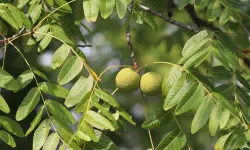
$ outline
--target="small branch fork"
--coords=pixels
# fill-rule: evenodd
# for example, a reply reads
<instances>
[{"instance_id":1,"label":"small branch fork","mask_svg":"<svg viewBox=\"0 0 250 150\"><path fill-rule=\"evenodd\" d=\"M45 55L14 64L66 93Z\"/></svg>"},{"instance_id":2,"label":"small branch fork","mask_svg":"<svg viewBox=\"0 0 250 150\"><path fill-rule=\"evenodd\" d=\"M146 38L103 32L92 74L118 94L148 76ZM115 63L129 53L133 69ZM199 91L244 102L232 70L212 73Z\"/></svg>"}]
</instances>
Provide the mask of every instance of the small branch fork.
<instances>
[{"instance_id":1,"label":"small branch fork","mask_svg":"<svg viewBox=\"0 0 250 150\"><path fill-rule=\"evenodd\" d=\"M176 21L168 17L162 15L162 14L155 11L150 8L143 5L139 4L139 7L143 10L152 14L159 17L165 21L169 22L170 23L183 28L194 32L197 33L200 31L199 28L184 24Z\"/></svg>"}]
</instances>

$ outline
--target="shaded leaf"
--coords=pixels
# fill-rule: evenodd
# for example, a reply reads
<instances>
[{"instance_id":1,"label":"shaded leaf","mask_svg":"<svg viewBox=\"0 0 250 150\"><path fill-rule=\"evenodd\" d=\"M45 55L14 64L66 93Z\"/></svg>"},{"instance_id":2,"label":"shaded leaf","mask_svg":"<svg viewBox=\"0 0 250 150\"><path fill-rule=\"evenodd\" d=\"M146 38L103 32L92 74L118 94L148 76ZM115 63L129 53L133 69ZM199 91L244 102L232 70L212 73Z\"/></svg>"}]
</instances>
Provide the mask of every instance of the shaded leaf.
<instances>
[{"instance_id":1,"label":"shaded leaf","mask_svg":"<svg viewBox=\"0 0 250 150\"><path fill-rule=\"evenodd\" d=\"M133 121L132 117L124 110L121 108L119 108L119 114L126 120L130 123L134 125L136 124L135 121Z\"/></svg>"},{"instance_id":2,"label":"shaded leaf","mask_svg":"<svg viewBox=\"0 0 250 150\"><path fill-rule=\"evenodd\" d=\"M74 124L76 123L76 119L74 117L71 113L72 112L67 111L69 110L61 104L53 100L46 100L45 103L50 113L57 117L66 123L70 124Z\"/></svg>"},{"instance_id":3,"label":"shaded leaf","mask_svg":"<svg viewBox=\"0 0 250 150\"><path fill-rule=\"evenodd\" d=\"M220 14L220 2L218 0L214 0L216 1L211 2L208 6L206 13L207 20L210 21L214 21Z\"/></svg>"},{"instance_id":4,"label":"shaded leaf","mask_svg":"<svg viewBox=\"0 0 250 150\"><path fill-rule=\"evenodd\" d=\"M5 116L0 116L0 121L1 119L0 123L1 127L8 131L9 132L19 137L23 137L24 135L23 131L20 125L15 121Z\"/></svg>"},{"instance_id":5,"label":"shaded leaf","mask_svg":"<svg viewBox=\"0 0 250 150\"><path fill-rule=\"evenodd\" d=\"M40 82L39 85L40 90L41 90L46 93L54 96L62 98L66 98L67 94L68 96L69 91L65 88L62 86L48 82Z\"/></svg>"},{"instance_id":6,"label":"shaded leaf","mask_svg":"<svg viewBox=\"0 0 250 150\"><path fill-rule=\"evenodd\" d=\"M185 135L180 131L179 130L175 130L171 132L166 135L159 144L156 148L156 150L174 150L172 149L177 150L181 150L185 145L187 140Z\"/></svg>"},{"instance_id":7,"label":"shaded leaf","mask_svg":"<svg viewBox=\"0 0 250 150\"><path fill-rule=\"evenodd\" d=\"M18 88L18 84L16 80L7 72L1 68L0 69L0 80L1 78L0 83L0 87L4 88L8 90L16 91L20 88Z\"/></svg>"},{"instance_id":8,"label":"shaded leaf","mask_svg":"<svg viewBox=\"0 0 250 150\"><path fill-rule=\"evenodd\" d=\"M16 144L14 139L10 134L3 130L0 130L0 140L12 147L16 147Z\"/></svg>"},{"instance_id":9,"label":"shaded leaf","mask_svg":"<svg viewBox=\"0 0 250 150\"><path fill-rule=\"evenodd\" d=\"M158 128L164 126L168 124L171 116L171 112L169 111L167 112L162 112L154 116L147 118L142 125L142 128L147 129Z\"/></svg>"}]
</instances>

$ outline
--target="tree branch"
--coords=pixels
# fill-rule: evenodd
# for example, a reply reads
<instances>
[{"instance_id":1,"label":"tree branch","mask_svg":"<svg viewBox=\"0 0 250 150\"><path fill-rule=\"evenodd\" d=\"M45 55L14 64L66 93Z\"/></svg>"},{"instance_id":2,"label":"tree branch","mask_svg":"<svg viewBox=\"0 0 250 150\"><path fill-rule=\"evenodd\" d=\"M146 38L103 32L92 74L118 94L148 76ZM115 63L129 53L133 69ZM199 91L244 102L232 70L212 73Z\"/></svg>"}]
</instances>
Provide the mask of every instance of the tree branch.
<instances>
[{"instance_id":1,"label":"tree branch","mask_svg":"<svg viewBox=\"0 0 250 150\"><path fill-rule=\"evenodd\" d=\"M138 64L135 57L135 53L133 49L133 47L131 41L130 26L128 26L126 30L126 37L129 49L131 53L131 57L133 64L134 68L138 73L139 71L138 68L139 70Z\"/></svg>"},{"instance_id":2,"label":"tree branch","mask_svg":"<svg viewBox=\"0 0 250 150\"><path fill-rule=\"evenodd\" d=\"M92 45L86 45L88 44L84 45L75 45L78 47L82 47L83 48L88 47L92 47Z\"/></svg>"},{"instance_id":3,"label":"tree branch","mask_svg":"<svg viewBox=\"0 0 250 150\"><path fill-rule=\"evenodd\" d=\"M0 45L5 45L6 42L12 39L17 37L17 36L21 35L25 28L23 28L25 27L21 28L21 30L16 34L11 37L7 38L5 38L2 40L0 40Z\"/></svg>"},{"instance_id":4,"label":"tree branch","mask_svg":"<svg viewBox=\"0 0 250 150\"><path fill-rule=\"evenodd\" d=\"M169 22L170 23L183 28L194 32L197 33L200 31L199 28L184 24L174 20L168 17L162 15L162 14L155 11L148 7L144 6L140 4L139 3L139 7L143 10L152 14L159 17L165 21Z\"/></svg>"},{"instance_id":5,"label":"tree branch","mask_svg":"<svg viewBox=\"0 0 250 150\"><path fill-rule=\"evenodd\" d=\"M188 4L185 8L190 16L194 22L199 28L201 27L205 27L209 29L214 31L215 30L220 30L219 28L215 26L211 23L207 22L207 21L202 19L197 16L193 7L193 6L189 4L189 6Z\"/></svg>"}]
</instances>

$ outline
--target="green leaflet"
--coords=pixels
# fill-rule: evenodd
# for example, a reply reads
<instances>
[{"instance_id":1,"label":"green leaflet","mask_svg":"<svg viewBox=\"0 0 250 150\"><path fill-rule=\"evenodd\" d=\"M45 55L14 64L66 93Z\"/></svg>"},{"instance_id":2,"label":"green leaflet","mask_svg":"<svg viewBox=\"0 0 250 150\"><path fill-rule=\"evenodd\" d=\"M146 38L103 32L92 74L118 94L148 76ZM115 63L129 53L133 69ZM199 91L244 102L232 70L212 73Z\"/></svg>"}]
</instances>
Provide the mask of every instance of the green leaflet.
<instances>
[{"instance_id":1,"label":"green leaflet","mask_svg":"<svg viewBox=\"0 0 250 150\"><path fill-rule=\"evenodd\" d=\"M205 97L202 102L200 106L199 107L198 111L196 113L194 118L192 122L191 129L191 133L193 134L197 132L197 131L203 127L209 118L211 114L213 106L214 106L214 100L213 102L212 97L208 95L208 96Z\"/></svg>"},{"instance_id":2,"label":"green leaflet","mask_svg":"<svg viewBox=\"0 0 250 150\"><path fill-rule=\"evenodd\" d=\"M220 8L220 4L219 0L215 0L209 4L207 9L206 14L207 20L211 22L212 21L214 21L220 14L220 10L221 12Z\"/></svg>"},{"instance_id":3,"label":"green leaflet","mask_svg":"<svg viewBox=\"0 0 250 150\"><path fill-rule=\"evenodd\" d=\"M0 83L0 87L4 88L8 90L16 91L19 90L17 81L7 72L1 68L0 69L0 80L1 78Z\"/></svg>"},{"instance_id":4,"label":"green leaflet","mask_svg":"<svg viewBox=\"0 0 250 150\"><path fill-rule=\"evenodd\" d=\"M50 35L54 34L52 32L48 32L46 36L43 38L39 44L38 48L37 52L38 50L38 53L40 53L44 51L50 43L52 39L52 36Z\"/></svg>"},{"instance_id":5,"label":"green leaflet","mask_svg":"<svg viewBox=\"0 0 250 150\"><path fill-rule=\"evenodd\" d=\"M221 25L225 25L227 23L231 16L231 9L229 8L225 8L223 11L222 15L220 16L219 23Z\"/></svg>"},{"instance_id":6,"label":"green leaflet","mask_svg":"<svg viewBox=\"0 0 250 150\"><path fill-rule=\"evenodd\" d=\"M0 17L4 20L16 30L20 29L19 28L19 23L17 23L17 21L14 16L14 15L11 11L6 4L1 3L0 6L1 13L0 11Z\"/></svg>"},{"instance_id":7,"label":"green leaflet","mask_svg":"<svg viewBox=\"0 0 250 150\"><path fill-rule=\"evenodd\" d=\"M35 117L30 124L30 126L27 131L26 130L25 136L29 135L35 128L39 123L41 121L42 117L45 107L43 104L39 109Z\"/></svg>"},{"instance_id":8,"label":"green leaflet","mask_svg":"<svg viewBox=\"0 0 250 150\"><path fill-rule=\"evenodd\" d=\"M85 103L89 101L89 100L93 100L94 102L94 100L98 101L98 97L94 94L91 96L92 91L89 91L77 105L76 104L75 111L76 113L85 112L86 110L86 108ZM92 103L88 104L91 105L91 104Z\"/></svg>"},{"instance_id":9,"label":"green leaflet","mask_svg":"<svg viewBox=\"0 0 250 150\"><path fill-rule=\"evenodd\" d=\"M85 133L89 136L92 141L97 142L98 142L98 140L94 132L93 127L84 120L84 117L82 117L79 122L77 126L77 130L76 132L80 131Z\"/></svg>"},{"instance_id":10,"label":"green leaflet","mask_svg":"<svg viewBox=\"0 0 250 150\"><path fill-rule=\"evenodd\" d=\"M67 1L63 0L55 0L56 3L60 6L65 5L58 10L66 13L72 13L72 10L69 4L67 4Z\"/></svg>"},{"instance_id":11,"label":"green leaflet","mask_svg":"<svg viewBox=\"0 0 250 150\"><path fill-rule=\"evenodd\" d=\"M189 90L188 94L186 94L184 98L180 101L175 110L175 114L178 115L186 112L190 110L196 106L199 105L203 98L205 93L203 85L200 83L197 87L193 87L193 88Z\"/></svg>"},{"instance_id":12,"label":"green leaflet","mask_svg":"<svg viewBox=\"0 0 250 150\"><path fill-rule=\"evenodd\" d=\"M226 109L221 113L220 120L220 127L221 129L225 127L227 124L229 120L230 116L230 111Z\"/></svg>"},{"instance_id":13,"label":"green leaflet","mask_svg":"<svg viewBox=\"0 0 250 150\"><path fill-rule=\"evenodd\" d=\"M210 0L195 0L195 4L194 7L196 10L200 10L203 9L209 4Z\"/></svg>"},{"instance_id":14,"label":"green leaflet","mask_svg":"<svg viewBox=\"0 0 250 150\"><path fill-rule=\"evenodd\" d=\"M52 25L51 28L52 31L54 36L59 39L61 40L59 41L63 41L71 45L75 45L75 41L73 37L75 36L69 31L69 30L58 25Z\"/></svg>"},{"instance_id":15,"label":"green leaflet","mask_svg":"<svg viewBox=\"0 0 250 150\"><path fill-rule=\"evenodd\" d=\"M59 135L55 132L54 132L50 134L45 142L42 150L56 150L57 147L59 143L60 139Z\"/></svg>"},{"instance_id":16,"label":"green leaflet","mask_svg":"<svg viewBox=\"0 0 250 150\"><path fill-rule=\"evenodd\" d=\"M182 50L182 54L183 56L188 54L188 53L192 52L194 46L201 42L202 40L209 37L209 34L207 30L202 30L204 31L201 31L198 33L192 36L185 44Z\"/></svg>"},{"instance_id":17,"label":"green leaflet","mask_svg":"<svg viewBox=\"0 0 250 150\"><path fill-rule=\"evenodd\" d=\"M105 19L109 17L113 11L113 10L115 6L116 0L101 0L100 3L100 10L101 16Z\"/></svg>"},{"instance_id":18,"label":"green leaflet","mask_svg":"<svg viewBox=\"0 0 250 150\"><path fill-rule=\"evenodd\" d=\"M22 28L23 24L23 21L20 10L15 6L14 6L10 4L6 4L8 8L12 14L15 20L18 25L19 28Z\"/></svg>"},{"instance_id":19,"label":"green leaflet","mask_svg":"<svg viewBox=\"0 0 250 150\"><path fill-rule=\"evenodd\" d=\"M187 141L186 137L181 131L177 130L174 130L172 131L165 136L156 148L156 150L181 150L185 145Z\"/></svg>"},{"instance_id":20,"label":"green leaflet","mask_svg":"<svg viewBox=\"0 0 250 150\"><path fill-rule=\"evenodd\" d=\"M76 133L78 137L85 141L90 141L91 140L89 136L83 132L79 130L76 132Z\"/></svg>"},{"instance_id":21,"label":"green leaflet","mask_svg":"<svg viewBox=\"0 0 250 150\"><path fill-rule=\"evenodd\" d=\"M102 130L104 129L108 129L112 131L116 130L115 129L111 122L101 115L93 111L89 110L85 115L84 119L91 125L97 128Z\"/></svg>"},{"instance_id":22,"label":"green leaflet","mask_svg":"<svg viewBox=\"0 0 250 150\"><path fill-rule=\"evenodd\" d=\"M217 103L216 106L215 104L212 110L209 122L209 130L211 135L214 136L215 136L217 131L220 124L220 119L222 111L222 109L220 105L220 104Z\"/></svg>"},{"instance_id":23,"label":"green leaflet","mask_svg":"<svg viewBox=\"0 0 250 150\"><path fill-rule=\"evenodd\" d=\"M16 120L19 121L20 121L26 118L35 108L39 102L40 100L40 94L39 89L35 87L36 88L32 88L28 93L18 108L16 115Z\"/></svg>"},{"instance_id":24,"label":"green leaflet","mask_svg":"<svg viewBox=\"0 0 250 150\"><path fill-rule=\"evenodd\" d=\"M10 111L10 109L7 103L4 98L0 95L0 110L4 112L5 113L9 113Z\"/></svg>"},{"instance_id":25,"label":"green leaflet","mask_svg":"<svg viewBox=\"0 0 250 150\"><path fill-rule=\"evenodd\" d=\"M175 66L173 66L168 73L167 72L163 80L162 85L162 93L164 94L161 94L165 97L166 97L169 91L176 82L180 77L182 73L182 70L179 70L181 69Z\"/></svg>"},{"instance_id":26,"label":"green leaflet","mask_svg":"<svg viewBox=\"0 0 250 150\"><path fill-rule=\"evenodd\" d=\"M194 67L198 67L201 63L207 59L210 53L210 47L207 48L202 51L200 51L195 54L187 60L183 66L184 69L186 69L190 68L194 66Z\"/></svg>"},{"instance_id":27,"label":"green leaflet","mask_svg":"<svg viewBox=\"0 0 250 150\"><path fill-rule=\"evenodd\" d=\"M34 5L34 7L29 7L33 9L29 10L30 13L29 14L34 25L35 22L36 24L36 22L40 16L42 11L42 5L37 3L37 4Z\"/></svg>"},{"instance_id":28,"label":"green leaflet","mask_svg":"<svg viewBox=\"0 0 250 150\"><path fill-rule=\"evenodd\" d=\"M69 91L65 88L59 85L48 82L40 82L39 85L40 90L41 90L45 93L58 97L62 98L66 98L67 94L68 96Z\"/></svg>"},{"instance_id":29,"label":"green leaflet","mask_svg":"<svg viewBox=\"0 0 250 150\"><path fill-rule=\"evenodd\" d=\"M218 104L219 102L220 104L224 109L228 109L233 116L238 117L239 117L239 113L238 112L232 104L226 99L221 95L217 93L213 92L211 94L218 100Z\"/></svg>"},{"instance_id":30,"label":"green leaflet","mask_svg":"<svg viewBox=\"0 0 250 150\"><path fill-rule=\"evenodd\" d=\"M32 79L33 81L34 76L33 72L31 70L27 70L25 71L21 74L18 76L17 81L19 86L19 90L23 89L25 87L30 83L31 83Z\"/></svg>"},{"instance_id":31,"label":"green leaflet","mask_svg":"<svg viewBox=\"0 0 250 150\"><path fill-rule=\"evenodd\" d=\"M178 5L180 10L181 9L182 9L192 1L193 0L180 0Z\"/></svg>"},{"instance_id":32,"label":"green leaflet","mask_svg":"<svg viewBox=\"0 0 250 150\"><path fill-rule=\"evenodd\" d=\"M33 68L32 70L34 74L42 78L47 81L49 81L48 77L42 72L38 70Z\"/></svg>"},{"instance_id":33,"label":"green leaflet","mask_svg":"<svg viewBox=\"0 0 250 150\"><path fill-rule=\"evenodd\" d=\"M190 52L188 49L187 51L180 60L179 63L180 64L184 64L182 63L188 62L186 61L190 59L189 58L193 56L193 55L199 51L205 50L207 48L207 44L209 44L210 39L208 38L206 38L204 39L198 43L189 48L189 49L191 48Z\"/></svg>"},{"instance_id":34,"label":"green leaflet","mask_svg":"<svg viewBox=\"0 0 250 150\"><path fill-rule=\"evenodd\" d=\"M84 0L83 3L83 8L85 17L88 22L95 22L98 16L99 11L100 1L98 0Z\"/></svg>"},{"instance_id":35,"label":"green leaflet","mask_svg":"<svg viewBox=\"0 0 250 150\"><path fill-rule=\"evenodd\" d=\"M226 142L226 141L232 133L233 132L229 133L220 137L217 141L214 147L215 150L224 150L224 146Z\"/></svg>"},{"instance_id":36,"label":"green leaflet","mask_svg":"<svg viewBox=\"0 0 250 150\"><path fill-rule=\"evenodd\" d=\"M69 82L78 75L81 71L83 66L82 62L79 58L75 56L71 56L67 62L65 63L60 72L58 76L57 82L61 85L65 84Z\"/></svg>"},{"instance_id":37,"label":"green leaflet","mask_svg":"<svg viewBox=\"0 0 250 150\"><path fill-rule=\"evenodd\" d=\"M103 133L101 131L95 130L95 134L98 139L98 142L97 143L93 142L89 142L87 145L93 149L98 149L113 150L119 150L119 146L118 148L113 141L107 136Z\"/></svg>"},{"instance_id":38,"label":"green leaflet","mask_svg":"<svg viewBox=\"0 0 250 150\"><path fill-rule=\"evenodd\" d=\"M176 105L182 100L189 90L195 87L196 86L198 86L194 84L197 84L196 81L195 81L186 74L182 74L182 75L173 86L170 90L166 98L165 97L164 107L163 105L164 110L168 110L175 106Z\"/></svg>"},{"instance_id":39,"label":"green leaflet","mask_svg":"<svg viewBox=\"0 0 250 150\"><path fill-rule=\"evenodd\" d=\"M72 47L70 47L66 44L62 44L55 52L52 58L52 62L51 67L53 69L55 69L61 66L66 59L70 53L70 48Z\"/></svg>"},{"instance_id":40,"label":"green leaflet","mask_svg":"<svg viewBox=\"0 0 250 150\"><path fill-rule=\"evenodd\" d=\"M93 83L93 78L94 77L90 76L87 78L81 76L71 89L65 101L65 105L68 107L71 107L75 105L81 101L88 92L92 89Z\"/></svg>"},{"instance_id":41,"label":"green leaflet","mask_svg":"<svg viewBox=\"0 0 250 150\"><path fill-rule=\"evenodd\" d=\"M119 104L113 96L99 89L95 89L94 91L95 95L104 101L108 103L112 106L116 107L117 109L119 106Z\"/></svg>"},{"instance_id":42,"label":"green leaflet","mask_svg":"<svg viewBox=\"0 0 250 150\"><path fill-rule=\"evenodd\" d=\"M0 121L1 119L0 123L1 127L11 133L19 137L23 137L24 135L23 131L20 125L15 121L5 116L0 116Z\"/></svg>"},{"instance_id":43,"label":"green leaflet","mask_svg":"<svg viewBox=\"0 0 250 150\"><path fill-rule=\"evenodd\" d=\"M50 113L54 115L55 116L56 116L63 121L68 124L75 124L76 122L76 120L69 110L61 104L53 100L46 100L45 103Z\"/></svg>"},{"instance_id":44,"label":"green leaflet","mask_svg":"<svg viewBox=\"0 0 250 150\"><path fill-rule=\"evenodd\" d=\"M51 124L50 119L45 119L45 120L41 122L41 123L35 131L33 138L33 150L40 150L44 144L49 134L50 128L51 128Z\"/></svg>"},{"instance_id":45,"label":"green leaflet","mask_svg":"<svg viewBox=\"0 0 250 150\"><path fill-rule=\"evenodd\" d=\"M168 124L171 116L171 112L169 111L167 112L162 112L154 116L150 117L144 121L143 125L142 123L142 128L147 129L158 128L164 126Z\"/></svg>"},{"instance_id":46,"label":"green leaflet","mask_svg":"<svg viewBox=\"0 0 250 150\"><path fill-rule=\"evenodd\" d=\"M57 116L52 116L53 123L54 123L59 133L64 141L68 144L69 141L71 140L70 144L69 143L69 147L74 149L75 150L81 150L79 146L78 145L73 138L72 141L71 138L73 135L74 134L72 129L64 122L60 120Z\"/></svg>"},{"instance_id":47,"label":"green leaflet","mask_svg":"<svg viewBox=\"0 0 250 150\"><path fill-rule=\"evenodd\" d=\"M121 19L125 16L127 9L128 2L127 4L126 0L116 0L116 7L117 13L120 19Z\"/></svg>"},{"instance_id":48,"label":"green leaflet","mask_svg":"<svg viewBox=\"0 0 250 150\"><path fill-rule=\"evenodd\" d=\"M129 115L126 111L121 108L117 109L119 110L119 114L126 120L130 123L134 125L137 124L133 121L132 116Z\"/></svg>"},{"instance_id":49,"label":"green leaflet","mask_svg":"<svg viewBox=\"0 0 250 150\"><path fill-rule=\"evenodd\" d=\"M7 132L3 130L0 130L0 140L12 147L16 147L16 144L14 138Z\"/></svg>"}]
</instances>

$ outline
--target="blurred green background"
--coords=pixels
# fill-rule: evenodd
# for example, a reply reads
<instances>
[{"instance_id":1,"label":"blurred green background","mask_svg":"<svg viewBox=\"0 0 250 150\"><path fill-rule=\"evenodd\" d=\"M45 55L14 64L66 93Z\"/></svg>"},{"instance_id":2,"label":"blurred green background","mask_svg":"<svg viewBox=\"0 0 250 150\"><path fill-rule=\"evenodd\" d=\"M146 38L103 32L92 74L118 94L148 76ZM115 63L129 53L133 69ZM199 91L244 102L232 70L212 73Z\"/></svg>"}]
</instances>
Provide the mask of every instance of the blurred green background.
<instances>
[{"instance_id":1,"label":"blurred green background","mask_svg":"<svg viewBox=\"0 0 250 150\"><path fill-rule=\"evenodd\" d=\"M82 31L86 37L87 43L93 46L90 48L80 48L85 54L91 67L99 74L107 67L115 65L132 65L130 54L127 44L126 37L126 32L124 26L125 20L120 20L115 13L105 21L100 16L96 23L88 23L83 20L83 23L89 27L93 32L92 36L82 27ZM155 31L146 26L131 22L131 32L132 42L139 67L154 62L165 61L177 63L181 56L181 50L185 43L194 33L165 22L157 17L153 17L158 27ZM123 108L130 113L137 124L134 126L125 122L125 132L107 133L114 142L119 146L121 150L145 150L151 147L148 135L147 130L141 129L140 125L145 121L144 111L146 110L148 116L154 116L157 112L162 111L163 101L161 94L154 96L144 96L145 104L145 110L142 104L142 100L139 89L132 93L126 94L118 92L114 95ZM32 66L46 73L52 79L52 83L56 81L59 70L52 70L50 67L52 56L54 51L60 44L55 41L51 43L45 52L41 54L37 54L35 49L24 47L22 43L23 38L15 42L23 52L28 51L25 55ZM191 112L177 117L188 136L188 143L196 150L211 150L217 138L209 135L207 125L195 135L190 134L190 125L194 114ZM8 46L5 68L7 71L16 77L28 68L18 53L10 46ZM12 109L9 117L14 119L15 113L18 107L30 88L35 86L34 81L30 85L20 92L14 94L8 91L2 90L3 95ZM246 36L243 32L238 24L231 22L226 25L224 30L228 32L230 36L242 49L248 47L249 43ZM114 79L119 69L110 69L103 77L100 86L110 92L116 89ZM165 0L144 0L143 4L167 16L169 11L168 2ZM167 126L157 129L151 130L155 147L168 131L178 127L175 122L170 121ZM176 8L172 8L172 18L186 24L195 25L186 10L179 10ZM26 138L20 138L14 137L17 141L17 146L16 150L31 150L33 134L31 134ZM154 64L145 68L142 72L154 71L158 72L163 76L167 73L169 66L162 64ZM20 122L25 132L28 128L30 123L37 112L33 112L28 118ZM0 142L0 150L6 150L13 149ZM204 12L201 11L197 14L204 19ZM84 69L82 75L87 77L88 73ZM202 70L206 70L207 64L203 64ZM71 87L72 83L66 85L67 89ZM79 113L74 115L79 118ZM1 52L1 60L4 55Z\"/></svg>"}]
</instances>

